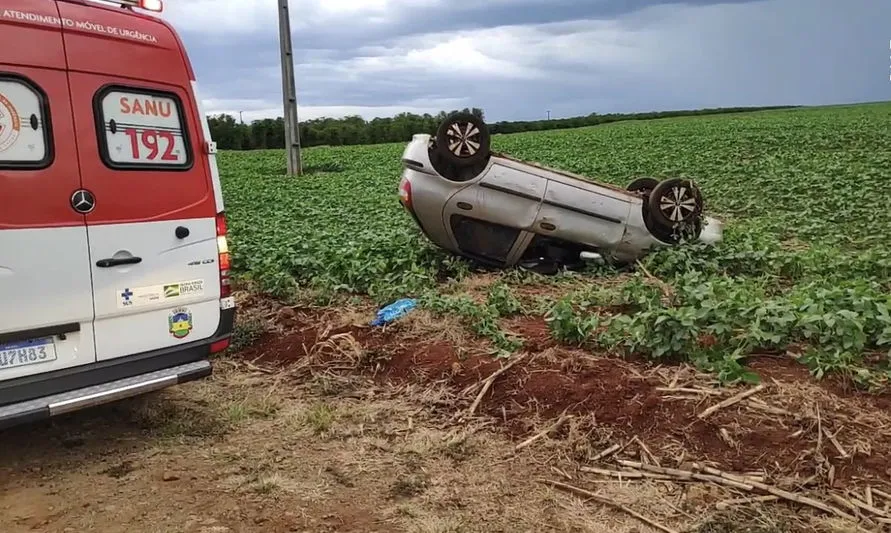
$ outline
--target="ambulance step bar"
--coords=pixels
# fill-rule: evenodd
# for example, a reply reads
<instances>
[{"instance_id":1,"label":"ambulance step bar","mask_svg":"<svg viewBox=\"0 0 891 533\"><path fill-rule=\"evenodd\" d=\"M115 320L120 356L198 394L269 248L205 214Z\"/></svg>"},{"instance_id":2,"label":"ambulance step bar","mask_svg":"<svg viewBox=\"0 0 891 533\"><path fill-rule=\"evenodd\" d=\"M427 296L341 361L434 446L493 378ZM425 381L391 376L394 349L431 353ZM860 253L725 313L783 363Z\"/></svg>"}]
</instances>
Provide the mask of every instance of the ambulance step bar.
<instances>
[{"instance_id":1,"label":"ambulance step bar","mask_svg":"<svg viewBox=\"0 0 891 533\"><path fill-rule=\"evenodd\" d=\"M38 420L139 395L171 386L207 377L212 373L212 364L207 360L203 360L85 388L0 407L0 429Z\"/></svg>"}]
</instances>

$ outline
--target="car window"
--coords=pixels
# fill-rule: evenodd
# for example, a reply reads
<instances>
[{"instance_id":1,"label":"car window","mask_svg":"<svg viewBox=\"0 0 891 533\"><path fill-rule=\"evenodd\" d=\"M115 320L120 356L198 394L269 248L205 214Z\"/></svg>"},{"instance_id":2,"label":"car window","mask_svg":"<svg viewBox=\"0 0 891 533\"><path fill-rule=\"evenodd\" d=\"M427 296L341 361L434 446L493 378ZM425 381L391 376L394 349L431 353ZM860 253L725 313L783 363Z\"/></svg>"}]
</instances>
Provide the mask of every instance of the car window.
<instances>
[{"instance_id":1,"label":"car window","mask_svg":"<svg viewBox=\"0 0 891 533\"><path fill-rule=\"evenodd\" d=\"M8 169L23 168L43 168L51 163L51 144L45 94L34 84L22 78L0 74L0 168Z\"/></svg>"},{"instance_id":2,"label":"car window","mask_svg":"<svg viewBox=\"0 0 891 533\"><path fill-rule=\"evenodd\" d=\"M103 161L111 168L126 169L180 170L191 167L192 161L187 133L184 123L181 102L176 95L163 92L121 87L104 88L97 96L96 102L97 124L99 128L99 147Z\"/></svg>"},{"instance_id":3,"label":"car window","mask_svg":"<svg viewBox=\"0 0 891 533\"><path fill-rule=\"evenodd\" d=\"M459 247L466 253L501 262L505 262L519 235L521 230L490 222L453 214L450 218L451 229Z\"/></svg>"}]
</instances>

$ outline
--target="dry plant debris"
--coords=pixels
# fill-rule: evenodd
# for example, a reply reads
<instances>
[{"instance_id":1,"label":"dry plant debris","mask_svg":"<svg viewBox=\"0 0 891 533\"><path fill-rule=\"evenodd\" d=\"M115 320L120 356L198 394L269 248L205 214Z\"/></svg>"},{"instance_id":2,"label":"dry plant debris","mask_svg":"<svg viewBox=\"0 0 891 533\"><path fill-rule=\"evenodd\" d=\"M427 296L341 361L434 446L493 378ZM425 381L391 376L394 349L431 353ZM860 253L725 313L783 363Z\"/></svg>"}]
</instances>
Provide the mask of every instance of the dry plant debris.
<instances>
[{"instance_id":1,"label":"dry plant debris","mask_svg":"<svg viewBox=\"0 0 891 533\"><path fill-rule=\"evenodd\" d=\"M333 311L298 309L295 323L280 336L270 336L244 357L266 374L276 371L300 380L323 375L333 384L365 378L394 392L401 387L439 386L450 393L436 408L449 424L467 428L464 432L505 431L515 439L511 454L497 459L499 464L522 454L537 461L575 487L587 483L605 487L630 483L668 487L696 484L724 492L708 501L711 512L787 502L851 524L888 526L891 488L885 473L891 453L891 415L881 408L884 398L850 394L810 380L806 369L794 361L771 357L752 360L765 377L763 384L740 391L720 386L714 378L688 365L652 364L596 356L576 349L539 342L540 350L523 352L506 359L493 359L487 342L469 335L459 344L438 329L439 325L423 317L379 329L368 328L361 312L346 310L351 320ZM515 319L512 328L526 335L542 328L532 320ZM664 516L684 516L697 511L677 509Z\"/></svg>"}]
</instances>

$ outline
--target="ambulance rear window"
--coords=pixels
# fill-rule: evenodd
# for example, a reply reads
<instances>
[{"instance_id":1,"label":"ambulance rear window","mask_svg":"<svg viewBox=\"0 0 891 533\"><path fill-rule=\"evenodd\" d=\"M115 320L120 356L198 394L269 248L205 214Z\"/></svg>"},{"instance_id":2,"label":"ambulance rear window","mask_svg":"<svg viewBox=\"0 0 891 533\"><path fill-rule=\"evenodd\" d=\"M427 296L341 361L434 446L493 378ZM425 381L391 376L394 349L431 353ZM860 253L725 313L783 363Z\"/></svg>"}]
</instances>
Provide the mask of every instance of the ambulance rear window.
<instances>
[{"instance_id":1,"label":"ambulance rear window","mask_svg":"<svg viewBox=\"0 0 891 533\"><path fill-rule=\"evenodd\" d=\"M0 169L33 169L44 168L50 164L52 157L46 100L44 95L37 86L21 78L8 76L0 74Z\"/></svg>"},{"instance_id":2,"label":"ambulance rear window","mask_svg":"<svg viewBox=\"0 0 891 533\"><path fill-rule=\"evenodd\" d=\"M102 158L107 166L117 169L150 170L186 170L192 167L192 157L188 136L183 120L182 103L175 94L151 90L122 87L107 87L97 94L96 101L97 123L99 127L99 147Z\"/></svg>"}]
</instances>

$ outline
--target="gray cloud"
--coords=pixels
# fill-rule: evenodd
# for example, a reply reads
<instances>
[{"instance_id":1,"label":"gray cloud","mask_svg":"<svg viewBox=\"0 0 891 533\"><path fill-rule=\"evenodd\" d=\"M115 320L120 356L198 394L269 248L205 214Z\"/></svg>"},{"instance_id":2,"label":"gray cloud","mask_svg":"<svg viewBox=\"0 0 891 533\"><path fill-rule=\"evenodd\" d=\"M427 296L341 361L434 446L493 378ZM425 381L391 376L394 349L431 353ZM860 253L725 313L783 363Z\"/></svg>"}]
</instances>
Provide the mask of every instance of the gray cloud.
<instances>
[{"instance_id":1,"label":"gray cloud","mask_svg":"<svg viewBox=\"0 0 891 533\"><path fill-rule=\"evenodd\" d=\"M504 26L557 23L580 20L612 19L650 7L669 4L684 5L706 5L718 3L713 0L693 0L686 2L674 2L670 0L505 0L492 2L450 2L430 7L421 7L399 10L386 23L371 25L361 18L344 20L341 24L308 27L293 35L294 48L338 50L358 48L373 42L385 42L395 36L411 36ZM749 3L757 0L727 0L726 4Z\"/></svg>"},{"instance_id":2,"label":"gray cloud","mask_svg":"<svg viewBox=\"0 0 891 533\"><path fill-rule=\"evenodd\" d=\"M447 104L483 107L491 120L542 118L548 108L554 116L661 109L749 105L798 104L810 105L889 99L889 52L891 3L874 0L782 0L668 3L651 0L596 0L585 2L566 0L491 0L457 10L441 0L376 0L374 13L359 11L346 0L320 5L292 1L293 38L301 117L358 112L366 116L391 114L401 107L434 112ZM231 13L238 20L202 26L191 21L181 30L212 112L246 110L255 116L275 114L281 100L275 10Z\"/></svg>"}]
</instances>

